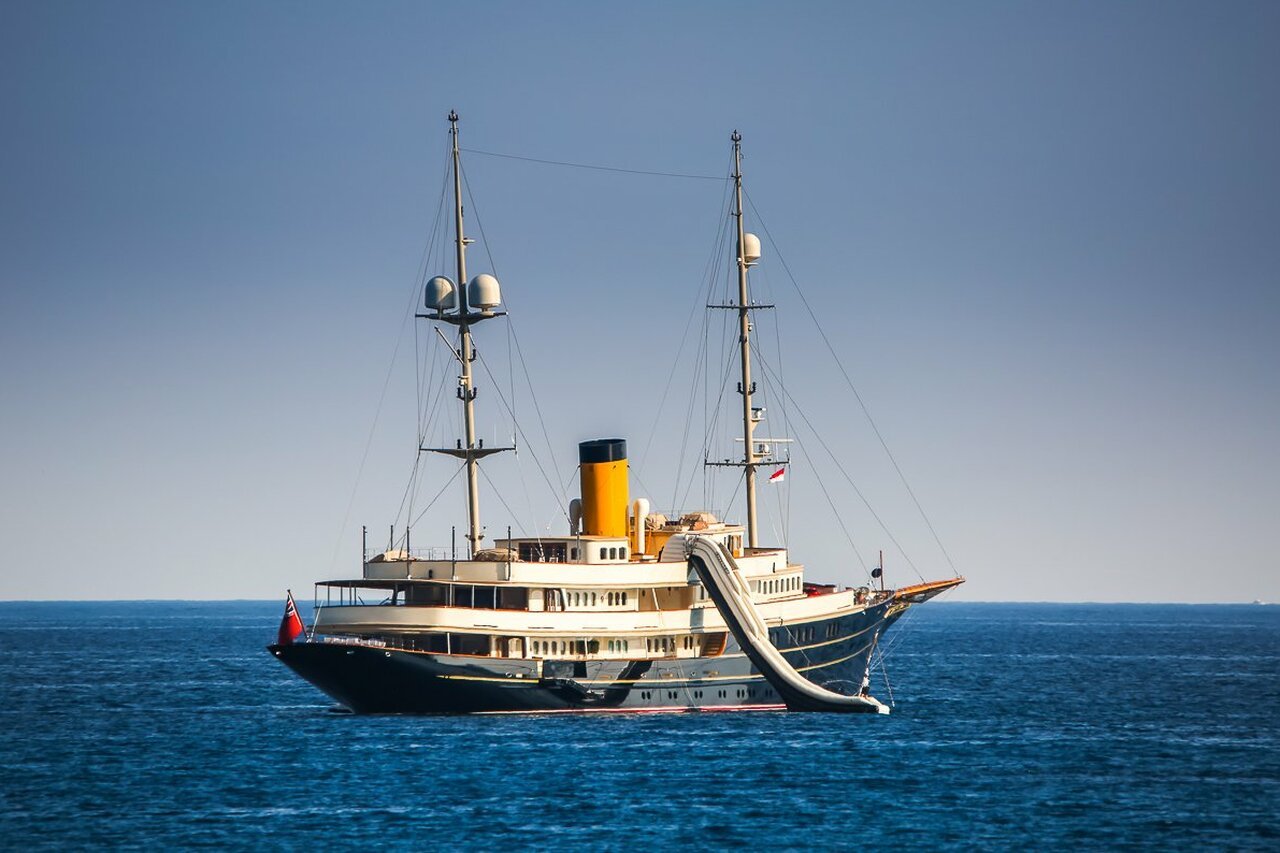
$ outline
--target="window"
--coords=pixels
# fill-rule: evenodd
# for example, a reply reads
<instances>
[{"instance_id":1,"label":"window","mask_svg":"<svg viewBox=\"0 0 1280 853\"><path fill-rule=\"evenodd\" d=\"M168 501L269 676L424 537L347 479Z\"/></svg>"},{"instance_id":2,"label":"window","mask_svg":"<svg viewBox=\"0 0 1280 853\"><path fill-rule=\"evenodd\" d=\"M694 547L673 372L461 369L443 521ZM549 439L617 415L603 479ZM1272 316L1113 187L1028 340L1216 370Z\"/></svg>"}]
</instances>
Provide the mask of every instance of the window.
<instances>
[{"instance_id":1,"label":"window","mask_svg":"<svg viewBox=\"0 0 1280 853\"><path fill-rule=\"evenodd\" d=\"M627 603L627 594L624 590L621 595L621 602L624 607Z\"/></svg>"},{"instance_id":2,"label":"window","mask_svg":"<svg viewBox=\"0 0 1280 853\"><path fill-rule=\"evenodd\" d=\"M597 600L596 602L597 597L596 593L592 592L590 596L590 603L592 607L596 606Z\"/></svg>"},{"instance_id":3,"label":"window","mask_svg":"<svg viewBox=\"0 0 1280 853\"><path fill-rule=\"evenodd\" d=\"M622 546L619 550L619 559L626 559L627 557L626 548Z\"/></svg>"},{"instance_id":4,"label":"window","mask_svg":"<svg viewBox=\"0 0 1280 853\"><path fill-rule=\"evenodd\" d=\"M601 560L608 558L607 557L607 548L601 546L599 556Z\"/></svg>"},{"instance_id":5,"label":"window","mask_svg":"<svg viewBox=\"0 0 1280 853\"><path fill-rule=\"evenodd\" d=\"M612 546L609 550L609 559L617 559L617 548Z\"/></svg>"},{"instance_id":6,"label":"window","mask_svg":"<svg viewBox=\"0 0 1280 853\"><path fill-rule=\"evenodd\" d=\"M576 547L572 547L570 550L570 559L573 561L577 561L579 558L579 549Z\"/></svg>"}]
</instances>

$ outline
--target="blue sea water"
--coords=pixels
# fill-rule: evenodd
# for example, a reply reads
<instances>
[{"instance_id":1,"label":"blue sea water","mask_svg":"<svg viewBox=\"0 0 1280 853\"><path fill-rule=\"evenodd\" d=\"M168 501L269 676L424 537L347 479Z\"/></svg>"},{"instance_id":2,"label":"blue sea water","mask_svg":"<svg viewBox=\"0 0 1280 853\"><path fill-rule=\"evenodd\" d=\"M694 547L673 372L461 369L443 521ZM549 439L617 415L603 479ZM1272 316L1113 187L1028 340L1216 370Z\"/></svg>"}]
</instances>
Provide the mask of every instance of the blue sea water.
<instances>
[{"instance_id":1,"label":"blue sea water","mask_svg":"<svg viewBox=\"0 0 1280 853\"><path fill-rule=\"evenodd\" d=\"M896 707L891 717L766 713L519 717L361 717L345 714L263 651L280 618L279 602L0 603L0 846L8 849L191 846L269 849L427 848L431 849L834 848L886 847L1053 848L1102 846L1280 848L1280 607L933 603L915 610L889 634L888 672Z\"/></svg>"}]
</instances>

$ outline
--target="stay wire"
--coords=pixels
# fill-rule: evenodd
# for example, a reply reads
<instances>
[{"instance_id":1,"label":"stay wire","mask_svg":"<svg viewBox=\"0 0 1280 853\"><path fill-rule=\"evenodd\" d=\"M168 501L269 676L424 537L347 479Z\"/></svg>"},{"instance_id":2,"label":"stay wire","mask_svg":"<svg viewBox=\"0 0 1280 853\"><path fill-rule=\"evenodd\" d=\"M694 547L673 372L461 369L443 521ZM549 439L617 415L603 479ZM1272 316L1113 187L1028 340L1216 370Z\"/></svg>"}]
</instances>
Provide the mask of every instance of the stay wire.
<instances>
[{"instance_id":1,"label":"stay wire","mask_svg":"<svg viewBox=\"0 0 1280 853\"><path fill-rule=\"evenodd\" d=\"M786 273L828 351L858 403L885 453L899 477L903 485L953 572L959 574L952 559L919 501L871 415L870 411L838 356L825 331L795 278L780 249L751 198L744 190L749 205L778 256L779 262Z\"/></svg>"},{"instance_id":2,"label":"stay wire","mask_svg":"<svg viewBox=\"0 0 1280 853\"><path fill-rule=\"evenodd\" d=\"M465 464L459 466L448 480L443 484L441 488L413 520L409 526L416 525L419 520L428 512L435 503L445 492L448 488L465 468Z\"/></svg>"},{"instance_id":3,"label":"stay wire","mask_svg":"<svg viewBox=\"0 0 1280 853\"><path fill-rule=\"evenodd\" d=\"M874 508L835 454L821 437L803 409L790 393L782 388L782 393L789 398L796 412L830 458L837 469L844 477L881 529L897 549L907 563L923 582L923 577L914 563ZM774 373L767 361L761 358L760 363L768 375Z\"/></svg>"},{"instance_id":4,"label":"stay wire","mask_svg":"<svg viewBox=\"0 0 1280 853\"><path fill-rule=\"evenodd\" d=\"M673 359L647 441L637 461L637 467L642 467L657 431L665 405L684 351L694 320L702 314L696 307L689 313L676 354ZM712 250L709 254L702 281L707 281L719 254L720 238L718 234L713 242ZM721 201L719 218L724 221L724 211L728 203L728 190L727 185ZM705 292L701 285L695 292L695 296L701 299Z\"/></svg>"},{"instance_id":5,"label":"stay wire","mask_svg":"<svg viewBox=\"0 0 1280 853\"><path fill-rule=\"evenodd\" d=\"M374 437L403 340L406 324L414 316L419 284L426 262L426 248L420 266L420 271L413 284L408 307L404 314L384 380L356 475L331 556L330 572L336 563L342 540L368 459Z\"/></svg>"},{"instance_id":6,"label":"stay wire","mask_svg":"<svg viewBox=\"0 0 1280 853\"><path fill-rule=\"evenodd\" d=\"M567 519L567 507L561 502L556 490L557 483L547 474L538 455L533 449L532 443L528 441L527 437L517 421L513 424L519 436L527 442L530 449L530 453L554 498ZM513 412L512 408L502 391L485 359L479 350L475 350L477 359L494 385L497 396L509 413Z\"/></svg>"},{"instance_id":7,"label":"stay wire","mask_svg":"<svg viewBox=\"0 0 1280 853\"><path fill-rule=\"evenodd\" d=\"M618 173L698 180L727 181L725 177L688 173L680 173L652 170L646 170L562 161L486 151L462 147L461 151L482 156L523 161L557 166Z\"/></svg>"},{"instance_id":8,"label":"stay wire","mask_svg":"<svg viewBox=\"0 0 1280 853\"><path fill-rule=\"evenodd\" d=\"M515 349L535 411L550 460L550 464L558 473L560 469L557 456L534 387L512 315L509 311L506 317L511 339L515 345ZM472 193L465 169L460 169L463 183L474 213L483 244L492 269L497 276L497 265L494 259L480 215ZM558 496L561 508L567 518L568 491ZM533 453L533 444L529 442L530 452ZM514 407L511 407L512 415L514 421ZM523 431L514 425L523 436ZM510 299L506 301L510 306Z\"/></svg>"}]
</instances>

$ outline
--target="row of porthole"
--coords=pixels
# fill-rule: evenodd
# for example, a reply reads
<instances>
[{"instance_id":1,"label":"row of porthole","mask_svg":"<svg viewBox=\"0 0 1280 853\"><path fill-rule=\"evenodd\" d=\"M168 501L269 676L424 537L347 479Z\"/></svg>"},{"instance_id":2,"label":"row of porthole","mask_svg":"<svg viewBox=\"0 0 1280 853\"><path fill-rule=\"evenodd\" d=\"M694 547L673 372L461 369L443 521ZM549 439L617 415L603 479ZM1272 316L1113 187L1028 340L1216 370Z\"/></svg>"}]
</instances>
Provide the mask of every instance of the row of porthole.
<instances>
[{"instance_id":1,"label":"row of porthole","mask_svg":"<svg viewBox=\"0 0 1280 853\"><path fill-rule=\"evenodd\" d=\"M530 654L535 655L564 654L575 654L582 655L599 653L599 640L530 640Z\"/></svg>"},{"instance_id":2,"label":"row of porthole","mask_svg":"<svg viewBox=\"0 0 1280 853\"><path fill-rule=\"evenodd\" d=\"M759 589L762 594L773 594L781 592L795 591L800 588L801 582L801 577L797 576L767 580L763 580L759 582Z\"/></svg>"},{"instance_id":3,"label":"row of porthole","mask_svg":"<svg viewBox=\"0 0 1280 853\"><path fill-rule=\"evenodd\" d=\"M747 698L754 698L758 695L755 687L737 688L733 692L735 697L740 699ZM717 689L714 697L725 699L730 697L731 689ZM669 691L657 691L665 694L665 698L661 694L658 698L677 699L680 695L678 691ZM698 700L704 698L704 690L698 689L691 691L691 698ZM653 698L654 691L640 691L640 699L647 700ZM761 697L773 694L771 689L762 689L758 692Z\"/></svg>"},{"instance_id":4,"label":"row of porthole","mask_svg":"<svg viewBox=\"0 0 1280 853\"><path fill-rule=\"evenodd\" d=\"M674 651L674 642L671 638L665 637L652 637L646 639L646 651L651 652L665 652Z\"/></svg>"},{"instance_id":5,"label":"row of porthole","mask_svg":"<svg viewBox=\"0 0 1280 853\"><path fill-rule=\"evenodd\" d=\"M585 640L544 640L534 639L529 641L530 655L567 654L598 654L600 649L599 639ZM612 653L629 652L629 640L623 639L612 639L607 641L607 650Z\"/></svg>"},{"instance_id":6,"label":"row of porthole","mask_svg":"<svg viewBox=\"0 0 1280 853\"><path fill-rule=\"evenodd\" d=\"M566 595L570 607L590 607L597 606L598 596L596 592L589 592L570 591ZM628 596L625 592L610 592L600 595L600 599L608 606L625 606L628 601Z\"/></svg>"}]
</instances>

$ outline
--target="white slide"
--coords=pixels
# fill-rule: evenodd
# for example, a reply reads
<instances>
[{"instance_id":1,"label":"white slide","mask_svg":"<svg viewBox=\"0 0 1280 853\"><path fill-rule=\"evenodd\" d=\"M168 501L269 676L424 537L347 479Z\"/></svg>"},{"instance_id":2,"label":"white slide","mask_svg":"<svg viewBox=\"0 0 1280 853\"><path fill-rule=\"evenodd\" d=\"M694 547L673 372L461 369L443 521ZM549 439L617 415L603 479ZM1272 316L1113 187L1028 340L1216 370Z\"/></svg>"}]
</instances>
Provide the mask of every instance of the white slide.
<instances>
[{"instance_id":1,"label":"white slide","mask_svg":"<svg viewBox=\"0 0 1280 853\"><path fill-rule=\"evenodd\" d=\"M768 629L754 605L750 589L731 554L722 543L701 536L685 536L690 561L745 654L784 700L790 709L814 711L889 713L889 708L872 697L843 695L823 688L807 679L792 666L771 642Z\"/></svg>"}]
</instances>

